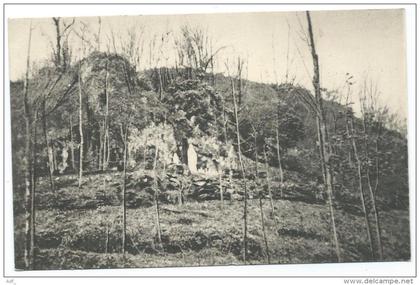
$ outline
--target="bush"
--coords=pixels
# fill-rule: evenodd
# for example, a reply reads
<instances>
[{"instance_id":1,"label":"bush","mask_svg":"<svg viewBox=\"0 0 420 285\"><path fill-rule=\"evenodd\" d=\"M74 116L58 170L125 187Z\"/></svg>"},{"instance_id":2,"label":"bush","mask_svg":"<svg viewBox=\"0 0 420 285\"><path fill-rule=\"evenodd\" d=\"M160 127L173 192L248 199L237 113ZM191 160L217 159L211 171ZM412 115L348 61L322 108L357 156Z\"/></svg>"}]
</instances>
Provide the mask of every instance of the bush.
<instances>
[{"instance_id":1,"label":"bush","mask_svg":"<svg viewBox=\"0 0 420 285\"><path fill-rule=\"evenodd\" d=\"M283 160L282 160L284 168L290 171L300 172L304 172L305 169L304 169L303 165L298 156L286 154L286 155L283 156Z\"/></svg>"}]
</instances>

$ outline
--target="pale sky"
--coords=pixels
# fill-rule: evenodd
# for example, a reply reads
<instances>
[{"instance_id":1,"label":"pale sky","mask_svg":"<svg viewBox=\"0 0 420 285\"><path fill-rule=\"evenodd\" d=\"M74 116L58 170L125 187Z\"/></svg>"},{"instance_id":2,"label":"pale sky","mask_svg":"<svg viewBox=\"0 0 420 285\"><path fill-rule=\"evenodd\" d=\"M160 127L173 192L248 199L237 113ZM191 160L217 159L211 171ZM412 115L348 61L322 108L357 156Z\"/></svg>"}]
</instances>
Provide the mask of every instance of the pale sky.
<instances>
[{"instance_id":1,"label":"pale sky","mask_svg":"<svg viewBox=\"0 0 420 285\"><path fill-rule=\"evenodd\" d=\"M175 54L173 38L179 36L180 27L184 25L197 26L207 30L215 48L225 46L218 56L216 71L225 72L225 62L228 57L232 63L239 55L248 61L247 76L250 80L264 82L284 82L287 69L290 78L295 77L295 82L312 90L312 61L308 46L304 41L307 25L305 14L301 12L275 12L265 13L206 14L198 15L101 17L101 50L105 50L112 30L118 41L127 40L127 30L133 27L143 27L144 58L138 69L149 68L148 51L149 42L154 35L170 32L169 42L165 45L160 65L172 65ZM343 87L347 73L353 75L355 82L354 93L358 92L361 83L368 78L377 84L381 94L380 100L393 111L399 113L401 118L407 118L407 92L404 16L404 10L353 10L349 11L312 12L312 20L317 50L319 56L322 88L334 89ZM29 20L21 19L9 20L9 41L10 79L15 80L22 77L24 73L28 40ZM50 42L54 40L54 27L51 19L32 19L34 29L32 37L31 59L37 62L47 59L52 51ZM98 32L98 17L76 18L75 29L80 29L82 21L87 24L93 34ZM71 40L75 56L79 56L77 50L80 45L79 39L73 34ZM70 22L72 18L66 18L65 22ZM287 60L287 50L289 50L289 60Z\"/></svg>"}]
</instances>

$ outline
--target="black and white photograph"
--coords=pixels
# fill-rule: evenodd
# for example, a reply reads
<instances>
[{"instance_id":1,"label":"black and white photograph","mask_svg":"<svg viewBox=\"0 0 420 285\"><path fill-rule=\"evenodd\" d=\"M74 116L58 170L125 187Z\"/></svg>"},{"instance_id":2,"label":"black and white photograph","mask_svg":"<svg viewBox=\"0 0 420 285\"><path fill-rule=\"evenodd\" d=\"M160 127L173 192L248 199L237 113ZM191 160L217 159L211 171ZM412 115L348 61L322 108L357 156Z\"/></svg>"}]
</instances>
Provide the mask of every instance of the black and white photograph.
<instances>
[{"instance_id":1,"label":"black and white photograph","mask_svg":"<svg viewBox=\"0 0 420 285\"><path fill-rule=\"evenodd\" d=\"M223 266L406 262L413 259L410 226L409 158L407 132L408 100L405 9L373 9L341 10L315 10L187 14L137 15L7 18L10 106L12 186L13 196L13 266L16 271Z\"/></svg>"}]
</instances>

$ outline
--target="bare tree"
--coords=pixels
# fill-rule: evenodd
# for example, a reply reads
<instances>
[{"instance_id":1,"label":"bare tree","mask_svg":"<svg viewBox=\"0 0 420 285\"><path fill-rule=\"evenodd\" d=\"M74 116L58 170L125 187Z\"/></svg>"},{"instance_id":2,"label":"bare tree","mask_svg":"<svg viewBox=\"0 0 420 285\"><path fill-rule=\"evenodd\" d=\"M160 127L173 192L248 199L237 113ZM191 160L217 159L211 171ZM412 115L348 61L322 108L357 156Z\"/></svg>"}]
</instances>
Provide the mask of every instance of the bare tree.
<instances>
[{"instance_id":1,"label":"bare tree","mask_svg":"<svg viewBox=\"0 0 420 285\"><path fill-rule=\"evenodd\" d=\"M224 207L224 199L223 186L222 182L223 174L223 169L220 169L219 172L219 183L220 199L220 206L222 210Z\"/></svg>"},{"instance_id":2,"label":"bare tree","mask_svg":"<svg viewBox=\"0 0 420 285\"><path fill-rule=\"evenodd\" d=\"M156 143L155 150L154 161L153 165L154 185L154 196L155 208L156 226L156 230L158 242L160 249L162 249L161 227L160 220L159 198L159 192L157 180L157 161L159 152L159 148L157 144Z\"/></svg>"},{"instance_id":3,"label":"bare tree","mask_svg":"<svg viewBox=\"0 0 420 285\"><path fill-rule=\"evenodd\" d=\"M79 106L79 134L80 138L79 155L79 170L78 187L81 188L82 186L83 169L84 149L84 145L83 122L83 99L82 76L82 69L83 61L82 59L85 55L87 51L86 49L86 45L91 45L87 37L88 30L88 26L82 22L80 22L82 26L80 30L80 33L75 30L74 29L74 33L80 38L81 42L81 46L79 50L78 78L78 84Z\"/></svg>"},{"instance_id":4,"label":"bare tree","mask_svg":"<svg viewBox=\"0 0 420 285\"><path fill-rule=\"evenodd\" d=\"M51 190L54 191L55 188L54 183L53 174L54 176L54 165L53 148L48 137L47 130L46 105L46 100L44 99L42 103L42 127L46 146L47 150L48 162L49 175L50 183Z\"/></svg>"},{"instance_id":5,"label":"bare tree","mask_svg":"<svg viewBox=\"0 0 420 285\"><path fill-rule=\"evenodd\" d=\"M279 120L278 118L277 120L276 137L276 150L278 162L279 168L280 182L283 183L284 181L284 173L283 169L281 156L280 151L279 133ZM281 197L283 197L283 191L281 187ZM278 117L279 118L279 114Z\"/></svg>"},{"instance_id":6,"label":"bare tree","mask_svg":"<svg viewBox=\"0 0 420 285\"><path fill-rule=\"evenodd\" d=\"M98 17L98 32L96 36L97 51L100 52L101 50L101 35L102 25L102 21L101 17Z\"/></svg>"},{"instance_id":7,"label":"bare tree","mask_svg":"<svg viewBox=\"0 0 420 285\"><path fill-rule=\"evenodd\" d=\"M33 269L34 265L34 215L35 217L34 208L34 193L32 177L32 150L33 146L32 141L32 134L33 120L28 96L29 94L29 83L30 61L30 54L32 34L33 26L32 28L32 22L30 23L29 32L28 47L26 65L26 69L24 85L24 106L25 128L25 149L24 162L23 160L25 171L25 248L24 253L25 267L28 269Z\"/></svg>"},{"instance_id":8,"label":"bare tree","mask_svg":"<svg viewBox=\"0 0 420 285\"><path fill-rule=\"evenodd\" d=\"M182 67L186 68L188 73L188 78L194 78L197 76L200 78L204 77L209 68L214 68L214 60L217 55L224 47L220 47L213 51L212 40L204 29L197 27L191 27L187 25L181 28L181 39L175 39L175 44L178 55L178 64Z\"/></svg>"},{"instance_id":9,"label":"bare tree","mask_svg":"<svg viewBox=\"0 0 420 285\"><path fill-rule=\"evenodd\" d=\"M237 98L235 87L234 78L230 76L229 67L226 62L226 68L228 72L230 78L231 84L231 92L233 101L236 132L237 146L237 152L239 160L241 170L243 187L244 187L244 197L243 232L243 259L246 264L247 260L247 253L248 249L247 238L247 215L248 211L247 206L248 195L247 190L246 175L244 166L242 158L241 143L241 139L239 129L238 107Z\"/></svg>"},{"instance_id":10,"label":"bare tree","mask_svg":"<svg viewBox=\"0 0 420 285\"><path fill-rule=\"evenodd\" d=\"M67 68L70 63L70 51L68 45L68 37L72 30L71 28L75 22L74 17L71 22L67 23L59 17L53 17L52 19L55 27L56 33L56 42L54 50L53 48L54 56L54 60L56 67L60 68L64 70Z\"/></svg>"},{"instance_id":11,"label":"bare tree","mask_svg":"<svg viewBox=\"0 0 420 285\"><path fill-rule=\"evenodd\" d=\"M342 261L335 219L333 200L333 173L331 167L331 152L330 145L328 141L328 136L327 127L325 119L325 111L323 105L323 101L321 93L318 56L316 51L311 19L309 10L306 14L308 25L308 30L310 43L311 53L313 61L314 74L313 77L313 84L315 92L314 104L317 116L316 116L318 131L318 138L320 150L322 168L324 175L324 181L327 191L331 222L336 253L338 262Z\"/></svg>"},{"instance_id":12,"label":"bare tree","mask_svg":"<svg viewBox=\"0 0 420 285\"><path fill-rule=\"evenodd\" d=\"M259 193L259 204L261 220L262 231L263 233L263 237L265 248L267 263L269 264L271 263L268 242L266 234L265 225L265 221L263 209L262 194L263 193Z\"/></svg>"},{"instance_id":13,"label":"bare tree","mask_svg":"<svg viewBox=\"0 0 420 285\"><path fill-rule=\"evenodd\" d=\"M366 206L365 196L363 184L363 176L362 161L360 157L359 150L356 140L357 136L354 124L354 116L352 110L348 106L350 105L349 101L351 81L346 80L348 89L347 92L345 105L347 109L345 114L346 126L346 136L350 142L353 153L355 160L357 169L357 173L359 192L360 197L361 201L362 209L364 215L365 221L366 232L369 243L371 256L373 259L373 242L372 240L370 223ZM351 159L351 154L349 154L349 159Z\"/></svg>"},{"instance_id":14,"label":"bare tree","mask_svg":"<svg viewBox=\"0 0 420 285\"><path fill-rule=\"evenodd\" d=\"M123 141L124 147L123 158L123 162L122 195L122 222L123 226L122 241L122 252L124 256L126 252L126 179L127 157L128 141L127 143L128 128L128 124L121 124L120 127L121 137Z\"/></svg>"},{"instance_id":15,"label":"bare tree","mask_svg":"<svg viewBox=\"0 0 420 285\"><path fill-rule=\"evenodd\" d=\"M154 47L157 51L157 57L153 57L154 65L154 69L158 77L158 81L159 85L158 89L159 95L159 99L162 101L164 97L164 92L165 86L163 77L161 64L161 60L165 58L165 52L164 48L168 45L169 39L171 32L167 31L158 36L154 36L152 44L150 48ZM152 56L149 61L152 62ZM156 39L160 39L157 42L156 44Z\"/></svg>"},{"instance_id":16,"label":"bare tree","mask_svg":"<svg viewBox=\"0 0 420 285\"><path fill-rule=\"evenodd\" d=\"M378 247L377 251L380 260L383 260L383 249L381 231L380 222L376 199L377 199L376 193L378 188L380 172L379 157L379 138L381 133L382 121L381 111L377 106L377 90L371 82L369 87L365 81L360 100L360 105L362 116L363 142L366 159L368 162L365 168L368 191L370 197L370 201L372 206L371 209L374 219L376 240ZM372 179L372 175L370 167L370 161L375 161L374 165L375 171L375 179ZM373 155L372 153L369 139L372 139L374 144L373 151ZM376 131L372 125L370 132L369 129L369 124L373 125L376 120Z\"/></svg>"},{"instance_id":17,"label":"bare tree","mask_svg":"<svg viewBox=\"0 0 420 285\"><path fill-rule=\"evenodd\" d=\"M63 73L69 65L71 60L70 50L68 44L68 37L71 32L71 28L75 22L74 18L71 23L67 24L59 18L52 18L55 27L56 33L56 42L55 47L56 48L52 47L53 51L53 60L54 64L57 69L58 75L55 81L51 80L53 83L51 88L49 94L43 93L41 104L41 113L42 127L47 153L48 161L47 165L49 172L50 186L53 191L55 189L53 176L56 169L55 155L54 147L48 135L47 116L47 100L49 100L48 96L60 81L63 75ZM48 80L46 87L49 87L50 80Z\"/></svg>"},{"instance_id":18,"label":"bare tree","mask_svg":"<svg viewBox=\"0 0 420 285\"><path fill-rule=\"evenodd\" d=\"M271 187L271 183L270 178L268 161L267 156L267 146L268 145L264 144L263 149L264 158L264 162L266 167L266 173L267 187L270 201L271 211L271 212L274 217L274 207L272 194Z\"/></svg>"},{"instance_id":19,"label":"bare tree","mask_svg":"<svg viewBox=\"0 0 420 285\"><path fill-rule=\"evenodd\" d=\"M73 124L72 119L72 114L69 114L69 124L70 140L71 164L73 172L76 168L75 157L74 146L75 142L74 144Z\"/></svg>"},{"instance_id":20,"label":"bare tree","mask_svg":"<svg viewBox=\"0 0 420 285\"><path fill-rule=\"evenodd\" d=\"M109 75L108 64L108 60L107 60L105 68L106 68L105 75L105 83L104 90L106 103L105 101L105 110L104 123L103 121L104 127L103 149L103 163L102 168L103 170L107 170L109 162L110 156L110 144L109 127L110 123L109 122L109 100L108 79Z\"/></svg>"},{"instance_id":21,"label":"bare tree","mask_svg":"<svg viewBox=\"0 0 420 285\"><path fill-rule=\"evenodd\" d=\"M78 186L80 189L82 185L83 167L83 157L84 145L83 124L83 104L82 89L81 68L81 63L82 65L81 61L79 64L78 77L78 84L79 104L79 134L80 138L79 157L79 171Z\"/></svg>"}]
</instances>

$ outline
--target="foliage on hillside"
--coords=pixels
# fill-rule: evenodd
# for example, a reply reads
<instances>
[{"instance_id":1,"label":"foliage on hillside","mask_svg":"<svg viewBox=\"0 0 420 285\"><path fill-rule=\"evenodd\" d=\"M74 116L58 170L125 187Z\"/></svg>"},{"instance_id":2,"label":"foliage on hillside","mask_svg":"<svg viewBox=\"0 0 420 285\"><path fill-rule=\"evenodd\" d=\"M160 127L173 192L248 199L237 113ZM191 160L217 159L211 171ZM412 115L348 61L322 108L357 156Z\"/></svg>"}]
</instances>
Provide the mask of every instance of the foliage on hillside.
<instances>
[{"instance_id":1,"label":"foliage on hillside","mask_svg":"<svg viewBox=\"0 0 420 285\"><path fill-rule=\"evenodd\" d=\"M30 102L33 112L34 179L37 184L35 198L37 226L38 269L83 268L227 264L238 264L241 260L241 211L238 200L250 199L249 263L266 263L268 256L277 263L335 262L330 241L323 176L319 158L316 117L305 101L310 91L292 84L269 85L245 80L239 77L210 74L201 68L157 68L139 72L125 55L95 52L62 71L48 66L32 72L30 79ZM337 220L345 261L369 261L367 240L358 233L363 232L363 220L357 183L355 156L351 142L355 141L360 147L360 162L363 170L362 187L372 187L373 180L381 218L386 260L404 260L409 258L407 141L401 134L386 124L387 112L369 108L362 117L356 116L350 106L331 96L333 91L323 90L323 94L334 178L334 207L338 212ZM11 82L12 134L14 189L14 206L16 217L16 267L22 267L24 170L19 162L24 156L23 82ZM239 139L244 157L245 175L240 179L237 157L238 148L233 94L235 86L239 86L241 96L238 106ZM119 253L122 220L119 205L127 207L128 257L122 261ZM188 172L189 152L197 153L198 163L214 176ZM274 203L275 212L259 209L258 198ZM260 220L262 214L266 228L269 250L265 249ZM157 231L153 211L160 208L162 232ZM54 187L49 188L46 177L51 166L53 170ZM78 186L75 177L70 178L82 165ZM219 209L218 202L227 204ZM249 189L245 198L245 183ZM349 120L354 128L349 131Z\"/></svg>"}]
</instances>

